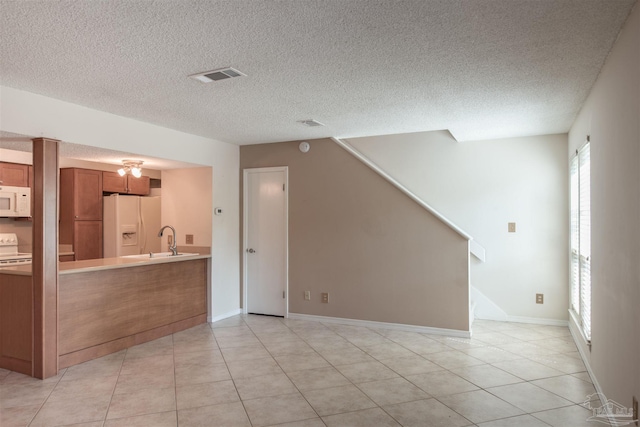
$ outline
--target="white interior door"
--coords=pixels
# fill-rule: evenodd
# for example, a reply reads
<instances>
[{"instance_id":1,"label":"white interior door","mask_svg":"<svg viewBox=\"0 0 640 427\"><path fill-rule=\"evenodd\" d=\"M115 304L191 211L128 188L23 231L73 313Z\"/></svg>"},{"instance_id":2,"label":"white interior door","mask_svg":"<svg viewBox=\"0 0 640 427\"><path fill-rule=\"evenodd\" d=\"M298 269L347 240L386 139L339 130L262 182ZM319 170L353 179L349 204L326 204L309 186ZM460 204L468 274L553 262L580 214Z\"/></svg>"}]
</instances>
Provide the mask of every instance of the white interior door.
<instances>
[{"instance_id":1,"label":"white interior door","mask_svg":"<svg viewBox=\"0 0 640 427\"><path fill-rule=\"evenodd\" d=\"M287 168L274 168L248 169L244 172L244 200L245 284L245 306L248 313L286 316L287 312L287 194Z\"/></svg>"}]
</instances>

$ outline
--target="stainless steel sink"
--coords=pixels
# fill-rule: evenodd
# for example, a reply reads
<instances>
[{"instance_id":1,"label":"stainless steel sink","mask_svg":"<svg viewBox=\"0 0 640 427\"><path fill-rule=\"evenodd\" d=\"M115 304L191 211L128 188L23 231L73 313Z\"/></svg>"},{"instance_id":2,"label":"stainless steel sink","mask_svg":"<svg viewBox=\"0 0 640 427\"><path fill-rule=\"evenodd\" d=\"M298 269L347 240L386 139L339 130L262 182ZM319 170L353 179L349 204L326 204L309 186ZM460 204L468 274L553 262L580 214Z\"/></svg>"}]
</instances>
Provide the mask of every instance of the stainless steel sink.
<instances>
[{"instance_id":1,"label":"stainless steel sink","mask_svg":"<svg viewBox=\"0 0 640 427\"><path fill-rule=\"evenodd\" d=\"M158 253L140 254L121 256L121 258L138 259L148 259L163 258L174 257L187 256L200 255L197 253L179 253L175 255L171 252L160 252Z\"/></svg>"}]
</instances>

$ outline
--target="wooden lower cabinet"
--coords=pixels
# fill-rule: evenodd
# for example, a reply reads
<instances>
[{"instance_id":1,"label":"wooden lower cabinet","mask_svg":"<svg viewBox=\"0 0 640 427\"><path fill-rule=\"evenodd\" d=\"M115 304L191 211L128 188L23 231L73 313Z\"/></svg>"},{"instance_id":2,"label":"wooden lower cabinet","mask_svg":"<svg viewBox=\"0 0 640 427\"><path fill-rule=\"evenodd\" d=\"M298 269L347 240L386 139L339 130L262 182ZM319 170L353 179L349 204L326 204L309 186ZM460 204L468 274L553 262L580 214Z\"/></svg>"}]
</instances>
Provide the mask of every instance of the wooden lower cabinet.
<instances>
[{"instance_id":1,"label":"wooden lower cabinet","mask_svg":"<svg viewBox=\"0 0 640 427\"><path fill-rule=\"evenodd\" d=\"M101 258L103 257L103 221L73 221L73 246L75 254L75 261Z\"/></svg>"},{"instance_id":2,"label":"wooden lower cabinet","mask_svg":"<svg viewBox=\"0 0 640 427\"><path fill-rule=\"evenodd\" d=\"M1 274L0 271L0 368L8 369L28 375L32 375L33 346L32 342L33 328L33 288L31 276Z\"/></svg>"},{"instance_id":3,"label":"wooden lower cabinet","mask_svg":"<svg viewBox=\"0 0 640 427\"><path fill-rule=\"evenodd\" d=\"M61 274L59 280L59 333L58 337L59 367L63 368L188 328L206 322L207 306L206 301L207 259L148 264L141 266Z\"/></svg>"}]
</instances>

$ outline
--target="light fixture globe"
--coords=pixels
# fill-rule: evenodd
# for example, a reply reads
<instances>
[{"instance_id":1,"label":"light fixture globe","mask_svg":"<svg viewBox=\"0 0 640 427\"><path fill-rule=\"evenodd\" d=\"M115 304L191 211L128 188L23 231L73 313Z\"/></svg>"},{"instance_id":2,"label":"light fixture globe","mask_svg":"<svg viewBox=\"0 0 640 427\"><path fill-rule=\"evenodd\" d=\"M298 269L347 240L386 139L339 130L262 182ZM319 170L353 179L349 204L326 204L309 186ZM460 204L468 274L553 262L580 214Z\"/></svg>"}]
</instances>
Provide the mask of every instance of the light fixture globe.
<instances>
[{"instance_id":1,"label":"light fixture globe","mask_svg":"<svg viewBox=\"0 0 640 427\"><path fill-rule=\"evenodd\" d=\"M123 176L129 173L136 178L142 177L141 166L144 162L140 160L122 160L123 167L117 171L120 176Z\"/></svg>"}]
</instances>

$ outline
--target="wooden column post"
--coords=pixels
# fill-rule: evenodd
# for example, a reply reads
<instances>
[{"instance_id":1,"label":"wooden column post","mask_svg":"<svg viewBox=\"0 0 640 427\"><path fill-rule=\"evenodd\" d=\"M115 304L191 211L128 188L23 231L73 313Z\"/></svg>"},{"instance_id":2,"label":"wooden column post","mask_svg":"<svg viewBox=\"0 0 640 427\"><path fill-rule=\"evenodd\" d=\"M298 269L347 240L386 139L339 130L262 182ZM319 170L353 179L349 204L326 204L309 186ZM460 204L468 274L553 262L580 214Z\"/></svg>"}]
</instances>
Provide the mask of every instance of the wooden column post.
<instances>
[{"instance_id":1,"label":"wooden column post","mask_svg":"<svg viewBox=\"0 0 640 427\"><path fill-rule=\"evenodd\" d=\"M57 346L58 332L58 226L59 175L58 160L59 141L45 138L34 138L33 143L33 174L34 180L32 200L33 204L33 235L32 276L34 289L33 366L33 376L42 379L57 375L58 371L58 350Z\"/></svg>"}]
</instances>

